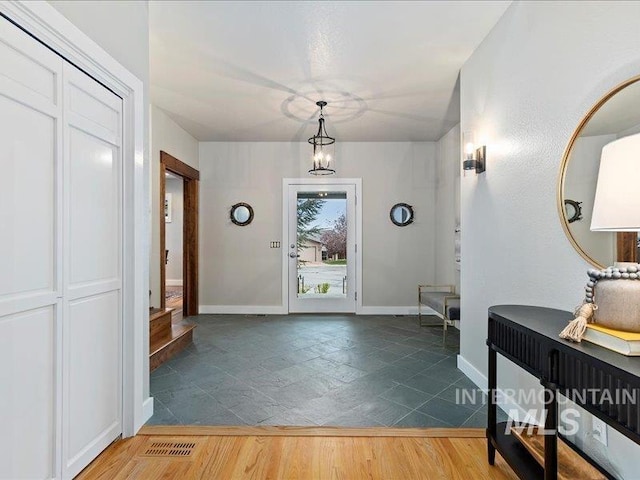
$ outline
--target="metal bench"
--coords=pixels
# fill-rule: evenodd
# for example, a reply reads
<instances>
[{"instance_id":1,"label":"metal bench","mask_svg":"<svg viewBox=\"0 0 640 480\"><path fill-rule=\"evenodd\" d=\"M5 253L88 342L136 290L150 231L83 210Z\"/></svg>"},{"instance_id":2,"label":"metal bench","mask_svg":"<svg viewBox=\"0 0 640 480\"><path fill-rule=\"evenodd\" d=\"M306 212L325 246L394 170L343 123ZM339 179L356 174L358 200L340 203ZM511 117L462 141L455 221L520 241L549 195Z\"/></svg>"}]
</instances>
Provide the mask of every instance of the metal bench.
<instances>
[{"instance_id":1,"label":"metal bench","mask_svg":"<svg viewBox=\"0 0 640 480\"><path fill-rule=\"evenodd\" d=\"M451 285L418 285L418 318L420 326L443 326L443 340L446 338L447 326L455 320L460 320L460 296L455 293L455 286ZM442 319L442 323L424 323L423 318L422 307L428 307L435 311L438 318ZM427 316L433 317L432 314Z\"/></svg>"}]
</instances>

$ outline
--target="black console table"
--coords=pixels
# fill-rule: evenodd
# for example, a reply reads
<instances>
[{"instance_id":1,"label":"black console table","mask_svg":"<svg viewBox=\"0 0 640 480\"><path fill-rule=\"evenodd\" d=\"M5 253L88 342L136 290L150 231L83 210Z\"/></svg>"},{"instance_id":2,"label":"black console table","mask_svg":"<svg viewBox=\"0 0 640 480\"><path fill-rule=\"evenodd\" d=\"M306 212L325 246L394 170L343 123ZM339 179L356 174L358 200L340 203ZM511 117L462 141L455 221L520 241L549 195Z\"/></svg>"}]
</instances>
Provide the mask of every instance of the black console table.
<instances>
[{"instance_id":1,"label":"black console table","mask_svg":"<svg viewBox=\"0 0 640 480\"><path fill-rule=\"evenodd\" d=\"M546 430L556 432L558 424L557 417L557 394L564 395L636 443L640 442L640 357L628 357L587 342L573 343L560 339L558 334L574 316L570 312L540 307L508 305L490 307L488 326L488 376L489 402L487 435L488 441L488 460L493 466L496 449L521 479L557 479L557 434L549 434L544 438L545 456L544 470L513 435L505 434L505 423L497 424L497 407L495 395L497 386L496 363L498 353L524 369L539 379L545 390ZM618 402L616 395L630 399L635 395L635 402ZM568 444L588 461L589 459L573 445Z\"/></svg>"}]
</instances>

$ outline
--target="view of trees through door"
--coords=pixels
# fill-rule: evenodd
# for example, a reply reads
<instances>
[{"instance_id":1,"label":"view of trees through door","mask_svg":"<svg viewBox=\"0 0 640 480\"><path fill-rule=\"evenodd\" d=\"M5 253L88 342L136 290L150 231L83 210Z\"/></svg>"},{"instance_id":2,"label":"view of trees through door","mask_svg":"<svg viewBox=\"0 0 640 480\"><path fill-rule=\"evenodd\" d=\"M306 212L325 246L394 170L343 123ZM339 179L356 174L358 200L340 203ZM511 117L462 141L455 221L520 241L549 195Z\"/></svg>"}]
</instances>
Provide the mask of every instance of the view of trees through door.
<instances>
[{"instance_id":1,"label":"view of trees through door","mask_svg":"<svg viewBox=\"0 0 640 480\"><path fill-rule=\"evenodd\" d=\"M300 192L297 199L297 239L298 265L298 296L322 298L323 297L345 297L347 293L347 211L346 192Z\"/></svg>"}]
</instances>

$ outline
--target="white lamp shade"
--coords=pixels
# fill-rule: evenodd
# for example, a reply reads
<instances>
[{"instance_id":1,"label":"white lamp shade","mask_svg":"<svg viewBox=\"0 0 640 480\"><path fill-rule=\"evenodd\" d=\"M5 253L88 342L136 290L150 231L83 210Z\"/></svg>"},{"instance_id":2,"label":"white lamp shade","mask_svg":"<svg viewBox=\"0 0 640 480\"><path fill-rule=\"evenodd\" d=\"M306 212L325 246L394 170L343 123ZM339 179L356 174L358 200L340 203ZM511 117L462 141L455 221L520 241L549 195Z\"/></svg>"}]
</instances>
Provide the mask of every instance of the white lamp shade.
<instances>
[{"instance_id":1,"label":"white lamp shade","mask_svg":"<svg viewBox=\"0 0 640 480\"><path fill-rule=\"evenodd\" d=\"M635 134L614 141L604 146L602 151L591 223L591 231L640 231L640 134Z\"/></svg>"}]
</instances>

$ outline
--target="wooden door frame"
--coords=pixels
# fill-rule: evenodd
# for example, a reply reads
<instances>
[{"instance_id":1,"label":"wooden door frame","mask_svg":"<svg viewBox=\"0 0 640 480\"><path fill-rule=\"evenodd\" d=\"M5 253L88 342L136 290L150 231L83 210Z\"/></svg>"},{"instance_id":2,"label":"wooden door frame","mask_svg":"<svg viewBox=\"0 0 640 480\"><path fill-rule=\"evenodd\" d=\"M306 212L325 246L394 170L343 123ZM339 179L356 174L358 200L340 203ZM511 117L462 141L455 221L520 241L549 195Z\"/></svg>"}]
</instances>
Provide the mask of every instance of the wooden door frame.
<instances>
[{"instance_id":1,"label":"wooden door frame","mask_svg":"<svg viewBox=\"0 0 640 480\"><path fill-rule=\"evenodd\" d=\"M160 155L160 186L159 190L160 214L160 295L161 308L166 308L166 268L165 261L166 239L166 230L164 212L164 207L166 191L166 172L168 171L182 178L184 182L183 233L183 311L185 317L197 315L199 303L198 296L198 250L199 246L198 237L199 207L199 171L161 150Z\"/></svg>"},{"instance_id":2,"label":"wooden door frame","mask_svg":"<svg viewBox=\"0 0 640 480\"><path fill-rule=\"evenodd\" d=\"M635 232L619 232L617 235L617 262L627 262L638 263L638 234Z\"/></svg>"}]
</instances>

